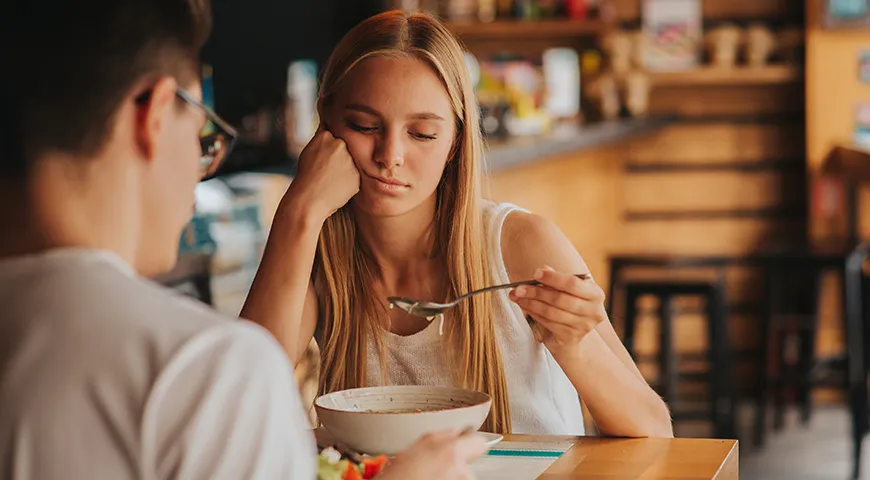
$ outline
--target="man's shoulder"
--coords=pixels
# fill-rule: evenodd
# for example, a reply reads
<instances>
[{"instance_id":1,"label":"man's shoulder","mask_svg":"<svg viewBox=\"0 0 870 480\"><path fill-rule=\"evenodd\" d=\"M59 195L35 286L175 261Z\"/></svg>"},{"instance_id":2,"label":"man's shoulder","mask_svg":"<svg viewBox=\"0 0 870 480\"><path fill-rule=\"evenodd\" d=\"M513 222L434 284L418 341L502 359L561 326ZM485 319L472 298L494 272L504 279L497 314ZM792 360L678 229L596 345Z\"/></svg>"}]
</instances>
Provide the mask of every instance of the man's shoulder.
<instances>
[{"instance_id":1,"label":"man's shoulder","mask_svg":"<svg viewBox=\"0 0 870 480\"><path fill-rule=\"evenodd\" d=\"M61 255L35 262L14 272L19 274L0 281L1 309L35 329L34 321L50 332L53 345L62 352L68 347L77 350L86 348L95 362L112 357L147 359L147 364L158 368L185 342L198 333L223 324L236 323L231 318L221 315L205 304L137 275L130 269L111 256L90 253Z\"/></svg>"},{"instance_id":2,"label":"man's shoulder","mask_svg":"<svg viewBox=\"0 0 870 480\"><path fill-rule=\"evenodd\" d=\"M145 401L141 423L142 464L159 472L176 471L183 478L197 476L191 473L205 468L211 477L232 478L308 478L313 474L315 453L308 423L288 359L278 343L266 330L253 323L242 320L220 325L199 333L184 343L167 362L154 382ZM220 442L212 441L217 436L222 437Z\"/></svg>"},{"instance_id":3,"label":"man's shoulder","mask_svg":"<svg viewBox=\"0 0 870 480\"><path fill-rule=\"evenodd\" d=\"M111 316L109 320L122 325L126 323L141 323L151 329L158 329L164 331L196 331L218 323L224 323L233 319L219 313L209 306L157 282L113 267L107 264L95 264L91 268L83 269L75 274L84 291L81 294L95 297L102 294L105 301L95 306Z\"/></svg>"},{"instance_id":4,"label":"man's shoulder","mask_svg":"<svg viewBox=\"0 0 870 480\"><path fill-rule=\"evenodd\" d=\"M107 466L118 450L131 454L140 468L162 472L183 471L182 477L246 478L264 437L295 429L302 433L302 409L295 391L290 364L276 340L262 328L250 322L222 316L209 307L110 264L77 259L67 265L62 262L0 270L0 335L9 334L0 345L0 403L5 404L0 415L0 446L4 435L17 435L26 430L30 439L70 451L86 437L89 452L105 452ZM274 457L283 458L297 450L299 442L277 441L278 446L290 445ZM46 446L39 455L46 458L63 454ZM256 478L289 478L270 472ZM200 470L227 472L223 475L198 474ZM227 435L219 443L211 440L217 435ZM275 468L286 468L288 461L281 461Z\"/></svg>"}]
</instances>

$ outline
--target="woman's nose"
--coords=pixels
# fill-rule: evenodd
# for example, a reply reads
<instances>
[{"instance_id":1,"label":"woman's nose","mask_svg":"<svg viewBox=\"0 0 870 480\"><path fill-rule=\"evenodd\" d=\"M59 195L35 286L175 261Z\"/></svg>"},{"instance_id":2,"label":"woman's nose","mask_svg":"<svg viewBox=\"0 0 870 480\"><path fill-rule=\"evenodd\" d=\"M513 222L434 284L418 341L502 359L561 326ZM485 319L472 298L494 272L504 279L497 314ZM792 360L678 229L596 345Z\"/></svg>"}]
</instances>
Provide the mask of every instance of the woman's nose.
<instances>
[{"instance_id":1,"label":"woman's nose","mask_svg":"<svg viewBox=\"0 0 870 480\"><path fill-rule=\"evenodd\" d=\"M403 166L404 162L404 151L401 136L396 134L388 133L379 140L376 153L376 161L386 169Z\"/></svg>"}]
</instances>

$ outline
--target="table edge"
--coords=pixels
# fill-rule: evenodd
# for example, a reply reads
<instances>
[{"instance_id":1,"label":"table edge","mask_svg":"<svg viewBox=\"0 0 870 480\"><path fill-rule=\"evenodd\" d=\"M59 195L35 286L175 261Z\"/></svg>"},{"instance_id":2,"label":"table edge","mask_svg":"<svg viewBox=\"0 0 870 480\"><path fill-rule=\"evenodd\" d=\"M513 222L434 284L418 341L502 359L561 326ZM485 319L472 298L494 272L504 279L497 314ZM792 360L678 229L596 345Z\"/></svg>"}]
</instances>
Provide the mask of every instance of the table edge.
<instances>
[{"instance_id":1,"label":"table edge","mask_svg":"<svg viewBox=\"0 0 870 480\"><path fill-rule=\"evenodd\" d=\"M736 463L733 470L739 474L739 441L731 439L732 444L727 455L720 465L712 479L716 480L720 479L726 468L732 460Z\"/></svg>"}]
</instances>

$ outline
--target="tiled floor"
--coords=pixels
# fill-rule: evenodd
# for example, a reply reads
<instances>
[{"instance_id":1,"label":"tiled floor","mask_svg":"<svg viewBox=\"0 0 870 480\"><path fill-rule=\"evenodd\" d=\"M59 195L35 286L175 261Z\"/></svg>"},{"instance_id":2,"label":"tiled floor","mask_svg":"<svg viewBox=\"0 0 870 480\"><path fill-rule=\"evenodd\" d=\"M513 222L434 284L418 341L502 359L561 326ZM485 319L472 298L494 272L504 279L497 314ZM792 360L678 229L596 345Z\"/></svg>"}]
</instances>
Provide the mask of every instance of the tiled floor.
<instances>
[{"instance_id":1,"label":"tiled floor","mask_svg":"<svg viewBox=\"0 0 870 480\"><path fill-rule=\"evenodd\" d=\"M815 409L809 425L802 426L795 415L787 415L786 424L781 432L768 431L764 448L756 449L747 441L741 441L740 456L740 478L744 480L846 480L849 476L852 461L849 417L847 409L838 407L821 407ZM862 478L870 479L870 441L865 440L864 444L862 464ZM745 426L740 431L751 432L748 422L742 422Z\"/></svg>"}]
</instances>

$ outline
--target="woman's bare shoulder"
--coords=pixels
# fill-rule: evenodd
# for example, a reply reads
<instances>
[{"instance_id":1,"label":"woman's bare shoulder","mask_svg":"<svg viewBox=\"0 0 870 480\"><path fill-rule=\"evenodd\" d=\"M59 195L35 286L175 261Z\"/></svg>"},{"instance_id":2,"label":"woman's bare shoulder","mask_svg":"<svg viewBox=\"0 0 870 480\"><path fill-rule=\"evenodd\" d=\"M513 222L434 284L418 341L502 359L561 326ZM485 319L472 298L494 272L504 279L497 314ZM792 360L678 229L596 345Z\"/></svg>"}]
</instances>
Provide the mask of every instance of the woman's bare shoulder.
<instances>
[{"instance_id":1,"label":"woman's bare shoulder","mask_svg":"<svg viewBox=\"0 0 870 480\"><path fill-rule=\"evenodd\" d=\"M536 270L545 264L562 271L576 271L584 274L588 269L575 247L559 227L545 217L522 211L513 211L506 217L502 231L501 246L504 263L511 279L515 281L531 278Z\"/></svg>"}]
</instances>

